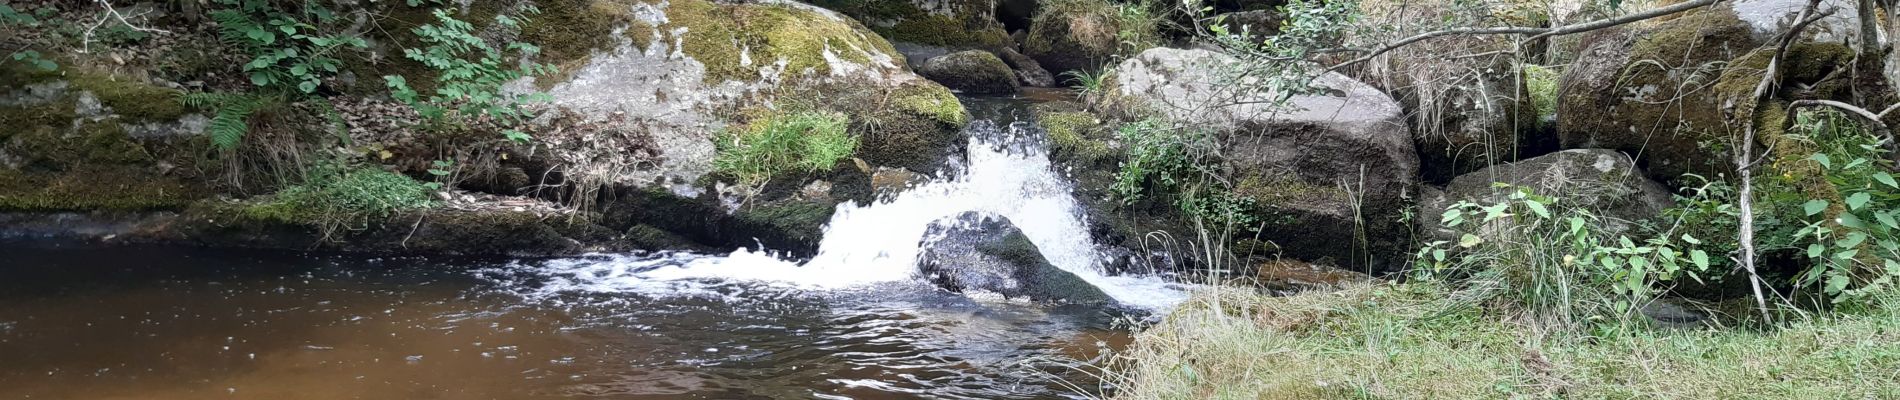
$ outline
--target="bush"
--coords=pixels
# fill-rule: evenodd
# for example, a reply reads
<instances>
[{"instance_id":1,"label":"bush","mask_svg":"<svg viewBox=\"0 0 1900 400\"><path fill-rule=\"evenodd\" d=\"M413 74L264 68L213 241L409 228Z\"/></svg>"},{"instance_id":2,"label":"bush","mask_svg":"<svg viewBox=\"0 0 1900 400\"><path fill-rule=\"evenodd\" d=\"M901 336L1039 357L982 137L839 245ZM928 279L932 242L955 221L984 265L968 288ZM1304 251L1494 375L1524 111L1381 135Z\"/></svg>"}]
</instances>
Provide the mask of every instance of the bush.
<instances>
[{"instance_id":1,"label":"bush","mask_svg":"<svg viewBox=\"0 0 1900 400\"><path fill-rule=\"evenodd\" d=\"M742 129L722 134L716 144L718 153L714 160L714 171L730 175L746 186L760 186L772 178L787 173L805 173L831 170L839 160L849 157L856 151L858 140L847 132L849 117L834 113L800 112L787 115L775 115Z\"/></svg>"}]
</instances>

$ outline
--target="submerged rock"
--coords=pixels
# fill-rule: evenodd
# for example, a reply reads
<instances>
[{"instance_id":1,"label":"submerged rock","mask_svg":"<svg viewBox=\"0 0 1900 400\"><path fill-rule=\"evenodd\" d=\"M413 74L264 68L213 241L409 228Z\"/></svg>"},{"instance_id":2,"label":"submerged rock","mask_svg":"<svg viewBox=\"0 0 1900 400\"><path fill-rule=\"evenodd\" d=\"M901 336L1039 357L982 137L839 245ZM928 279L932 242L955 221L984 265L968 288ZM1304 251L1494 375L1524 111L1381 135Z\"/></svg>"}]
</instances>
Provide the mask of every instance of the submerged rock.
<instances>
[{"instance_id":1,"label":"submerged rock","mask_svg":"<svg viewBox=\"0 0 1900 400\"><path fill-rule=\"evenodd\" d=\"M920 244L919 271L926 279L940 287L955 292L975 291L996 293L1011 298L1026 298L1038 301L1078 304L1110 304L1113 300L1099 289L1078 277L1051 264L1025 235L1005 217L979 212L968 212L933 223Z\"/></svg>"},{"instance_id":2,"label":"submerged rock","mask_svg":"<svg viewBox=\"0 0 1900 400\"><path fill-rule=\"evenodd\" d=\"M1254 202L1250 213L1258 219L1260 239L1273 242L1295 259L1355 264L1353 270L1365 270L1360 264L1369 257L1376 269L1397 265L1405 247L1405 226L1398 221L1418 183L1419 162L1398 104L1375 88L1335 73L1315 80L1320 92L1290 97L1290 108L1276 108L1271 101L1246 101L1270 98L1273 94L1240 92L1223 74L1236 59L1211 51L1156 48L1122 63L1113 73L1111 97L1116 106L1137 115L1156 115L1184 126L1207 130L1215 137L1226 141L1223 162L1237 194Z\"/></svg>"},{"instance_id":3,"label":"submerged rock","mask_svg":"<svg viewBox=\"0 0 1900 400\"><path fill-rule=\"evenodd\" d=\"M1014 72L1003 60L988 52L979 50L967 50L930 59L919 72L926 77L958 91L976 94L1012 94L1018 92L1019 88Z\"/></svg>"},{"instance_id":4,"label":"submerged rock","mask_svg":"<svg viewBox=\"0 0 1900 400\"><path fill-rule=\"evenodd\" d=\"M1057 82L1054 75L1045 69L1035 60L1013 49L1003 49L996 54L1013 69L1022 85L1036 87L1055 87Z\"/></svg>"}]
</instances>

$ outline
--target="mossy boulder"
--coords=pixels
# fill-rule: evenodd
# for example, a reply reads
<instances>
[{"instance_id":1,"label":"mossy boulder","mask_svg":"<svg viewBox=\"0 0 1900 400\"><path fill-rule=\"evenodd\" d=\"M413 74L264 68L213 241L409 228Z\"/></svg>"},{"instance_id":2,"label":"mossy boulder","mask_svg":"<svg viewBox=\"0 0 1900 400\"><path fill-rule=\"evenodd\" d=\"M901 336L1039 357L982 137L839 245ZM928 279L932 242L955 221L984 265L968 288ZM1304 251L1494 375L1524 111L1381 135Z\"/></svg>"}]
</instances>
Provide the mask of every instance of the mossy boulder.
<instances>
[{"instance_id":1,"label":"mossy boulder","mask_svg":"<svg viewBox=\"0 0 1900 400\"><path fill-rule=\"evenodd\" d=\"M1314 82L1322 89L1317 93L1291 96L1288 108L1278 108L1265 92L1237 99L1221 72L1238 60L1212 51L1156 48L1122 63L1113 73L1110 96L1127 112L1158 116L1187 129L1206 129L1213 137L1223 139L1223 169L1236 194L1253 202L1260 240L1275 242L1288 256L1303 260L1350 264L1355 270L1392 268L1398 267L1406 246L1402 216L1418 186L1419 161L1398 103L1373 87L1338 74L1323 75Z\"/></svg>"},{"instance_id":2,"label":"mossy boulder","mask_svg":"<svg viewBox=\"0 0 1900 400\"><path fill-rule=\"evenodd\" d=\"M967 50L931 59L918 71L924 76L955 90L976 94L1012 94L1019 90L1018 82L1013 71L1004 61L989 52L978 50Z\"/></svg>"},{"instance_id":3,"label":"mossy boulder","mask_svg":"<svg viewBox=\"0 0 1900 400\"><path fill-rule=\"evenodd\" d=\"M719 2L696 0L625 4L607 0L593 1L625 9L626 27L596 34L615 37L616 46L592 52L566 75L541 84L553 98L551 106L579 114L586 121L637 127L637 131L605 138L588 136L584 133L536 135L562 164L592 164L590 179L635 186L658 183L695 184L712 169L713 139L728 123L791 106L845 113L857 128L862 123L885 127L874 132L858 129L863 158L874 163L901 161L927 167L943 149L927 147L952 143L966 117L960 105L947 89L911 73L891 44L857 22L834 11L794 2ZM625 152L629 148L655 148L657 156ZM641 168L617 168L613 166L645 165Z\"/></svg>"},{"instance_id":4,"label":"mossy boulder","mask_svg":"<svg viewBox=\"0 0 1900 400\"><path fill-rule=\"evenodd\" d=\"M0 75L7 82L0 96L0 138L0 211L74 211L178 209L211 193L211 186L196 169L208 144L201 135L207 119L180 104L177 91L122 77L83 71L24 71L10 64Z\"/></svg>"},{"instance_id":5,"label":"mossy boulder","mask_svg":"<svg viewBox=\"0 0 1900 400\"><path fill-rule=\"evenodd\" d=\"M1567 69L1561 80L1557 114L1559 135L1564 148L1608 148L1637 156L1653 179L1672 183L1687 173L1710 177L1734 175L1732 147L1742 128L1729 121L1732 112L1746 112L1771 54L1754 28L1726 7L1698 11L1642 30L1599 32L1578 62ZM1778 102L1793 98L1819 98L1840 99L1848 95L1847 87L1829 75L1849 65L1853 50L1838 44L1801 42L1791 48L1783 69L1782 92L1773 94ZM1778 130L1785 124L1775 121L1762 125ZM1776 135L1764 131L1763 141Z\"/></svg>"},{"instance_id":6,"label":"mossy boulder","mask_svg":"<svg viewBox=\"0 0 1900 400\"><path fill-rule=\"evenodd\" d=\"M1066 0L1045 4L1033 20L1023 45L1023 53L1039 62L1042 67L1059 75L1070 72L1095 73L1118 55L1131 55L1154 45L1159 35L1151 21L1147 24L1124 19L1115 5L1103 0ZM1141 43L1124 43L1124 35L1142 38Z\"/></svg>"},{"instance_id":7,"label":"mossy boulder","mask_svg":"<svg viewBox=\"0 0 1900 400\"><path fill-rule=\"evenodd\" d=\"M861 21L877 33L894 42L909 43L953 49L974 49L995 50L1013 46L1003 25L997 15L997 5L995 0L892 0L872 1L850 0L814 0L812 4L834 10Z\"/></svg>"}]
</instances>

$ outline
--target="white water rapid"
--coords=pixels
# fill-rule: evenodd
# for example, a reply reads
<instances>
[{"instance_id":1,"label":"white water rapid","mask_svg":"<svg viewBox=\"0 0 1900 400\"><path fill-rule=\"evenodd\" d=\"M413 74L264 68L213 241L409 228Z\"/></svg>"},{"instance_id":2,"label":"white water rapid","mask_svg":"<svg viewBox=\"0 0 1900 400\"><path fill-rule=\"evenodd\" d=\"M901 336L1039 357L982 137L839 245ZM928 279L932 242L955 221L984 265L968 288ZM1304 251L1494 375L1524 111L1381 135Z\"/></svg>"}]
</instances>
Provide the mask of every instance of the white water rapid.
<instances>
[{"instance_id":1,"label":"white water rapid","mask_svg":"<svg viewBox=\"0 0 1900 400\"><path fill-rule=\"evenodd\" d=\"M744 281L809 290L843 290L916 279L919 242L932 222L968 211L991 212L1011 219L1054 265L1081 277L1125 305L1155 310L1168 308L1186 298L1185 287L1156 277L1106 275L1101 270L1106 257L1088 232L1070 182L1052 167L1042 135L1027 123L1017 123L1003 129L988 121L978 121L965 130L969 140L967 157L940 177L869 205L842 203L826 226L818 254L802 265L760 250L740 249L726 256L680 254L632 256L603 256L549 261L533 267L550 280L542 290L604 292L632 291L663 294L703 292L707 281Z\"/></svg>"}]
</instances>

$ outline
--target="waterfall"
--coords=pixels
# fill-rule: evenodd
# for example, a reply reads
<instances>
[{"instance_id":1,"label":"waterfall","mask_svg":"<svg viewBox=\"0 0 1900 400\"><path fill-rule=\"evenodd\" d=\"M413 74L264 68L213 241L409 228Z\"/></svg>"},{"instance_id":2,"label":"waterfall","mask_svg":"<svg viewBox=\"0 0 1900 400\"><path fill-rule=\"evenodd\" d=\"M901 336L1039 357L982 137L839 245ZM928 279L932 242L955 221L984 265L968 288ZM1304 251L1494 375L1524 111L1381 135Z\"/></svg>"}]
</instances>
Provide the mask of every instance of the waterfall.
<instances>
[{"instance_id":1,"label":"waterfall","mask_svg":"<svg viewBox=\"0 0 1900 400\"><path fill-rule=\"evenodd\" d=\"M846 289L915 279L919 243L931 222L972 210L999 214L1013 221L1053 265L1073 273L1126 305L1154 309L1169 307L1186 297L1182 287L1156 277L1108 276L1101 271L1106 258L1089 233L1082 209L1074 197L1072 184L1051 165L1045 137L1032 123L1016 122L1004 128L985 120L973 122L966 130L968 152L937 178L871 204L841 203L826 227L817 255L801 265L762 250L742 249L725 256L673 254L660 257L614 256L550 261L541 266L552 281L547 290L704 292L704 281L742 281L805 289Z\"/></svg>"}]
</instances>

